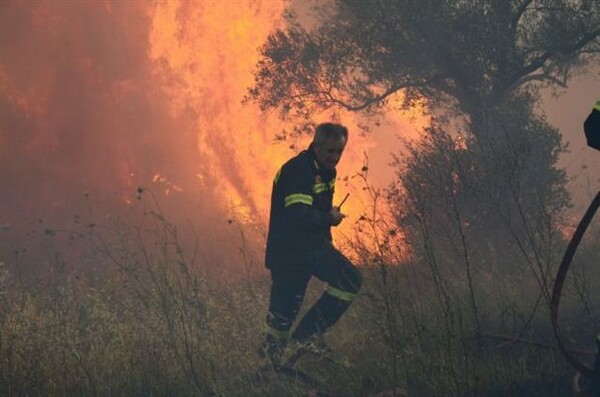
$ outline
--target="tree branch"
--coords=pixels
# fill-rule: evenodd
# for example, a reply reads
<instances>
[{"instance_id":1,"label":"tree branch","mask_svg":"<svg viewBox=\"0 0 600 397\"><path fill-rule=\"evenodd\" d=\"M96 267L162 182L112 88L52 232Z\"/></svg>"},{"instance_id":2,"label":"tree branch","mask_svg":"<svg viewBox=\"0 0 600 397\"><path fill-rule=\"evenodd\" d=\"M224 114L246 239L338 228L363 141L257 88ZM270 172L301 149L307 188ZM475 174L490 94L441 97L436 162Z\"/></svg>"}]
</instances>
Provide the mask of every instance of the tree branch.
<instances>
[{"instance_id":1,"label":"tree branch","mask_svg":"<svg viewBox=\"0 0 600 397\"><path fill-rule=\"evenodd\" d=\"M514 83L513 86L516 87L524 84L531 81L542 81L547 80L556 84L563 88L567 87L566 81L557 78L553 76L549 75L545 73L541 73L537 74L531 74L523 77Z\"/></svg>"},{"instance_id":2,"label":"tree branch","mask_svg":"<svg viewBox=\"0 0 600 397\"><path fill-rule=\"evenodd\" d=\"M577 51L579 49L581 49L591 42L595 39L597 39L600 35L600 28L597 29L592 31L587 35L584 36L581 40L574 44L574 45L571 50L566 52L568 53L573 53Z\"/></svg>"},{"instance_id":3,"label":"tree branch","mask_svg":"<svg viewBox=\"0 0 600 397\"><path fill-rule=\"evenodd\" d=\"M514 30L517 27L520 20L525 12L529 6L533 1L534 0L525 0L524 2L519 5L513 18L511 21L511 26Z\"/></svg>"},{"instance_id":4,"label":"tree branch","mask_svg":"<svg viewBox=\"0 0 600 397\"><path fill-rule=\"evenodd\" d=\"M585 35L565 51L559 54L552 51L547 51L535 59L528 65L521 68L507 84L507 91L509 91L524 83L535 79L540 80L541 75L545 75L545 79L555 82L564 87L566 83L546 74L541 74L535 75L531 78L527 77L532 73L542 68L547 61L557 55L568 55L572 56L588 44L600 36L600 28L598 28Z\"/></svg>"},{"instance_id":5,"label":"tree branch","mask_svg":"<svg viewBox=\"0 0 600 397\"><path fill-rule=\"evenodd\" d=\"M414 85L407 83L404 84L394 85L384 92L383 94L375 96L365 101L361 104L357 104L353 105L336 98L331 94L331 91L324 91L320 93L326 97L329 102L336 104L347 110L352 111L360 111L366 109L374 104L382 101L388 97L395 93L401 89L409 87L413 87Z\"/></svg>"}]
</instances>

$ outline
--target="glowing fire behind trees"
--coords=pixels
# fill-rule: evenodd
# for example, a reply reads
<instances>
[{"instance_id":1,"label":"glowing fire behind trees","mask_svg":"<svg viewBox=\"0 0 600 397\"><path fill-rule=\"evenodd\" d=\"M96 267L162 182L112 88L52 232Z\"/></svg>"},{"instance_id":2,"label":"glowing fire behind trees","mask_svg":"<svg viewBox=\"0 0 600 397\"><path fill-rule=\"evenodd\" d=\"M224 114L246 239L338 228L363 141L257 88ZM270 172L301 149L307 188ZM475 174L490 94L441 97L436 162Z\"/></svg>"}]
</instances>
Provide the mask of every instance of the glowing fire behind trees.
<instances>
[{"instance_id":1,"label":"glowing fire behind trees","mask_svg":"<svg viewBox=\"0 0 600 397\"><path fill-rule=\"evenodd\" d=\"M242 104L258 58L258 49L271 30L285 23L282 16L286 1L212 1L201 2L167 1L149 5L143 2L5 2L0 18L0 144L0 177L4 191L0 204L0 222L17 224L24 219L44 218L56 221L70 216L87 191L111 210L116 206L129 206L135 202L135 189L142 185L173 200L185 200L176 209L203 227L212 228L232 217L246 224L267 224L272 178L280 165L309 142L301 139L292 150L290 141L275 143L276 134L291 127L271 115L263 115L254 104ZM351 216L339 230L350 233L371 199L358 182L349 187L343 180L359 173L367 155L370 162L370 179L377 186L384 186L394 173L386 166L397 143L395 134L412 134L428 121L417 111L412 115L393 115L369 136L359 134L357 115L343 113L323 115L319 122L334 119L350 127L350 143L338 171L336 202L348 191L352 193L343 210Z\"/></svg>"}]
</instances>

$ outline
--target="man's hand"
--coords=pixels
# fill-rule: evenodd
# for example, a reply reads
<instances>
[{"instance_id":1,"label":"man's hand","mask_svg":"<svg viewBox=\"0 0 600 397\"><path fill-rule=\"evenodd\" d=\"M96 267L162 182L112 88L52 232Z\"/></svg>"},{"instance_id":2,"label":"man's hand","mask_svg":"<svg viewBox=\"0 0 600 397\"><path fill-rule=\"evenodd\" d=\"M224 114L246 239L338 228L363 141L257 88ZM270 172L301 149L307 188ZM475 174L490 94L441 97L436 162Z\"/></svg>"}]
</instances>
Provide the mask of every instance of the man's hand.
<instances>
[{"instance_id":1,"label":"man's hand","mask_svg":"<svg viewBox=\"0 0 600 397\"><path fill-rule=\"evenodd\" d=\"M346 216L342 213L340 211L339 207L334 207L330 210L329 214L330 212L332 219L332 225L334 226L338 226Z\"/></svg>"}]
</instances>

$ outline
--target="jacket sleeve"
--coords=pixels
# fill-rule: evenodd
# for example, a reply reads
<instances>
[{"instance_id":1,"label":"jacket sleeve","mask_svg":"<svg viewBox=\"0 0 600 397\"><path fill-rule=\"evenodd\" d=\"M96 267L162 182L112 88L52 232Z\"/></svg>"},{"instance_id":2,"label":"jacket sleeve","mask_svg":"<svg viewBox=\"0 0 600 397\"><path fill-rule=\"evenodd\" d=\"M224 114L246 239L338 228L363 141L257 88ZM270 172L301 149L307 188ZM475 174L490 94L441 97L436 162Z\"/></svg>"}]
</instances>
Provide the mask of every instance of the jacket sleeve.
<instances>
[{"instance_id":1,"label":"jacket sleeve","mask_svg":"<svg viewBox=\"0 0 600 397\"><path fill-rule=\"evenodd\" d=\"M303 229L320 229L327 228L332 225L332 218L330 213L313 209L313 187L314 183L311 170L296 166L283 170L279 179L283 193L285 210L290 225L297 226Z\"/></svg>"},{"instance_id":2,"label":"jacket sleeve","mask_svg":"<svg viewBox=\"0 0 600 397\"><path fill-rule=\"evenodd\" d=\"M593 108L591 114L587 118L584 123L584 130L587 141L588 146L600 150L600 100L598 100Z\"/></svg>"}]
</instances>

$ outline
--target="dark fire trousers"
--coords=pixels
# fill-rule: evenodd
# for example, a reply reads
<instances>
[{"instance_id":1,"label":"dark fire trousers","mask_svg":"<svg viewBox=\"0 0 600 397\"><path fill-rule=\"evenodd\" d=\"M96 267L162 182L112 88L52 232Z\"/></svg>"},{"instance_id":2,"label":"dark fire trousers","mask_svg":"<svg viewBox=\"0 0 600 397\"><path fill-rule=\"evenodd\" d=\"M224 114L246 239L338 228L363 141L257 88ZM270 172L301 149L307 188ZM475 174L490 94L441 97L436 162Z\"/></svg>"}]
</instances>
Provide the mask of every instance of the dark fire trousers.
<instances>
[{"instance_id":1,"label":"dark fire trousers","mask_svg":"<svg viewBox=\"0 0 600 397\"><path fill-rule=\"evenodd\" d=\"M316 260L312 265L305 268L275 269L271 270L272 282L269 310L267 317L267 329L268 339L282 341L289 339L291 327L296 318L301 307L309 279L313 276L328 284L327 288L321 297L306 314L290 337L303 342L313 336L322 334L337 321L348 308L361 287L362 279L358 270L348 259L330 244L326 244L316 252Z\"/></svg>"}]
</instances>

